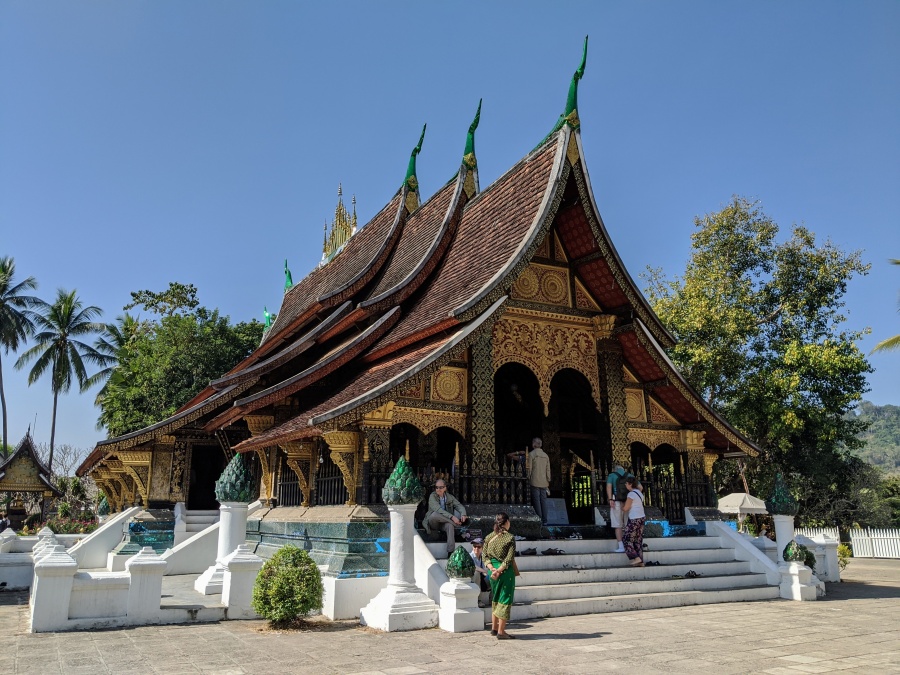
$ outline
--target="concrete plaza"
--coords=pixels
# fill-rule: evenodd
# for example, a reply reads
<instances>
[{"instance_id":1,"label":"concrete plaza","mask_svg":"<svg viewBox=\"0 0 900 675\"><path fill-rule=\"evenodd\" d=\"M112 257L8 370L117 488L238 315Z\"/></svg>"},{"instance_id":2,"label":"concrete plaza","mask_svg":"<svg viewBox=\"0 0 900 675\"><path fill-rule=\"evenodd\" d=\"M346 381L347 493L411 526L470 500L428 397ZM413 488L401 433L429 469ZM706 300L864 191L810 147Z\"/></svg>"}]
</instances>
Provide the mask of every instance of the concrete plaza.
<instances>
[{"instance_id":1,"label":"concrete plaza","mask_svg":"<svg viewBox=\"0 0 900 675\"><path fill-rule=\"evenodd\" d=\"M827 597L815 602L776 601L711 605L535 620L509 626L518 639L501 643L486 632L452 635L436 629L406 633L385 634L365 629L352 622L324 623L314 630L278 632L267 629L261 620L34 635L27 633L27 594L0 592L0 625L6 646L0 650L0 673L117 673L433 673L578 673L616 671L631 673L737 673L900 672L900 560L852 560L841 584L829 584Z\"/></svg>"}]
</instances>

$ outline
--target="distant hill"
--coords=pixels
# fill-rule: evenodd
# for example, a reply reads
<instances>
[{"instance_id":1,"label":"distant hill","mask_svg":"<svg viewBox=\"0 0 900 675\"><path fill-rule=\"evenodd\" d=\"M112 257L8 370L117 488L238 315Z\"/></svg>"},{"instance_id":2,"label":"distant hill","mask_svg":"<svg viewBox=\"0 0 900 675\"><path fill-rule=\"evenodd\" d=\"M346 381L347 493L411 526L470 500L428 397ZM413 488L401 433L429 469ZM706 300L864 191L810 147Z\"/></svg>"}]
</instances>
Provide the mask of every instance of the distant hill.
<instances>
[{"instance_id":1,"label":"distant hill","mask_svg":"<svg viewBox=\"0 0 900 675\"><path fill-rule=\"evenodd\" d=\"M866 442L866 446L855 452L857 456L891 474L900 475L900 406L892 405L879 406L864 400L856 412L856 418L870 422L870 429L859 437Z\"/></svg>"}]
</instances>

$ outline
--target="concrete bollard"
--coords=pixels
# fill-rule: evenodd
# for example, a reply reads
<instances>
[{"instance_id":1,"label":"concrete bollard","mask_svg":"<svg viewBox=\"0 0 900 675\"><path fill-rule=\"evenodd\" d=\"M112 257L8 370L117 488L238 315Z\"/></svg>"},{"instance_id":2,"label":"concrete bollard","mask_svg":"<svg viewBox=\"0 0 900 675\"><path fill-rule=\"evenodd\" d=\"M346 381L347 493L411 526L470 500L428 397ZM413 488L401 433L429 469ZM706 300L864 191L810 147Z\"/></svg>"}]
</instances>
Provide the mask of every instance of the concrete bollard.
<instances>
[{"instance_id":1,"label":"concrete bollard","mask_svg":"<svg viewBox=\"0 0 900 675\"><path fill-rule=\"evenodd\" d=\"M252 594L257 576L264 563L263 559L251 552L251 547L241 544L237 549L223 559L225 569L223 581L222 602L227 608L227 615L229 619L241 619L260 618L252 608Z\"/></svg>"},{"instance_id":2,"label":"concrete bollard","mask_svg":"<svg viewBox=\"0 0 900 675\"><path fill-rule=\"evenodd\" d=\"M439 615L439 625L441 629L450 632L467 632L484 630L485 616L483 610L478 607L479 585L459 579L452 578L440 586L441 597Z\"/></svg>"},{"instance_id":3,"label":"concrete bollard","mask_svg":"<svg viewBox=\"0 0 900 675\"><path fill-rule=\"evenodd\" d=\"M239 502L223 502L220 506L220 515L216 563L208 568L195 582L194 588L197 592L208 595L223 592L223 584L225 569L223 560L239 546L245 542L248 511L248 504Z\"/></svg>"},{"instance_id":4,"label":"concrete bollard","mask_svg":"<svg viewBox=\"0 0 900 675\"><path fill-rule=\"evenodd\" d=\"M130 583L127 602L127 622L133 624L158 623L160 616L160 610L162 578L168 564L151 547L146 546L138 553L129 559L125 564L125 568L130 576Z\"/></svg>"},{"instance_id":5,"label":"concrete bollard","mask_svg":"<svg viewBox=\"0 0 900 675\"><path fill-rule=\"evenodd\" d=\"M816 600L818 595L817 585L813 584L812 570L799 562L782 562L777 566L782 577L780 585L780 594L782 598L801 601Z\"/></svg>"},{"instance_id":6,"label":"concrete bollard","mask_svg":"<svg viewBox=\"0 0 900 675\"><path fill-rule=\"evenodd\" d=\"M66 551L64 546L56 545L39 560L35 562L31 598L31 632L45 632L65 629L68 621L69 608L74 576L77 570L77 563Z\"/></svg>"}]
</instances>

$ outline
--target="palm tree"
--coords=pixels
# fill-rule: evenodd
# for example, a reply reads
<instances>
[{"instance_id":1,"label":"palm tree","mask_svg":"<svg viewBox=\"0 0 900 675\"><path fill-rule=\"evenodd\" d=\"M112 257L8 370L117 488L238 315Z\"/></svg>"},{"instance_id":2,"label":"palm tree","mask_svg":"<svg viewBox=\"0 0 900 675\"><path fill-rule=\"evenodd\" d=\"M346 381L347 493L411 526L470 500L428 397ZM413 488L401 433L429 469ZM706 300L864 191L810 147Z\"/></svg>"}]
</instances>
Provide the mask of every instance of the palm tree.
<instances>
[{"instance_id":1,"label":"palm tree","mask_svg":"<svg viewBox=\"0 0 900 675\"><path fill-rule=\"evenodd\" d=\"M35 362L28 375L29 386L34 383L46 372L50 370L53 395L53 404L50 449L48 468L52 471L55 440L55 431L58 395L69 391L74 380L76 379L82 392L89 381L85 366L85 361L104 367L110 358L77 338L104 330L104 325L94 321L102 312L97 306L84 307L74 290L69 293L59 288L56 299L51 305L41 300L36 304L33 319L36 330L34 337L35 345L22 354L16 363L16 368L21 369L31 361Z\"/></svg>"},{"instance_id":2,"label":"palm tree","mask_svg":"<svg viewBox=\"0 0 900 675\"><path fill-rule=\"evenodd\" d=\"M873 348L872 353L883 351L900 350L900 333L879 343ZM890 262L895 265L900 265L900 259L891 259ZM898 307L898 311L900 311L900 307Z\"/></svg>"},{"instance_id":3,"label":"palm tree","mask_svg":"<svg viewBox=\"0 0 900 675\"><path fill-rule=\"evenodd\" d=\"M7 354L11 351L15 352L33 332L34 326L30 317L29 309L37 303L39 299L23 294L27 291L36 289L37 283L33 276L15 284L15 263L12 257L1 257L0 262L0 350ZM8 434L7 409L2 374L2 361L0 361L0 405L2 405L2 439L0 439L0 451L6 456Z\"/></svg>"},{"instance_id":4,"label":"palm tree","mask_svg":"<svg viewBox=\"0 0 900 675\"><path fill-rule=\"evenodd\" d=\"M98 430L108 427L108 419L104 404L104 400L111 387L122 383L123 379L119 367L125 355L125 350L129 348L140 334L147 330L147 323L126 312L116 318L116 322L105 324L103 330L94 342L94 348L109 359L106 366L88 379L85 383L83 389L87 389L99 383L104 383L95 398L95 405L102 408L96 426Z\"/></svg>"}]
</instances>

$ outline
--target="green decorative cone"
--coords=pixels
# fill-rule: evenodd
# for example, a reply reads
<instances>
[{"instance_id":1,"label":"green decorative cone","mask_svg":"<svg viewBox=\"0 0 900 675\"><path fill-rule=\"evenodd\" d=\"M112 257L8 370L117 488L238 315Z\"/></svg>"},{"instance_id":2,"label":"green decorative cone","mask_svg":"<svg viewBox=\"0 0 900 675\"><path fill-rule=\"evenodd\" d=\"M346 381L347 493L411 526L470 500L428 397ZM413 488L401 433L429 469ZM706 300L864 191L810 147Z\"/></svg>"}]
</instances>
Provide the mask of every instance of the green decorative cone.
<instances>
[{"instance_id":1,"label":"green decorative cone","mask_svg":"<svg viewBox=\"0 0 900 675\"><path fill-rule=\"evenodd\" d=\"M799 505L793 497L784 481L781 473L776 474L775 484L772 495L765 503L769 514L774 515L779 515L796 516L799 509Z\"/></svg>"},{"instance_id":2,"label":"green decorative cone","mask_svg":"<svg viewBox=\"0 0 900 675\"><path fill-rule=\"evenodd\" d=\"M450 556L448 560L446 570L449 577L455 579L471 579L475 571L475 567L474 562L466 549L458 546Z\"/></svg>"},{"instance_id":3,"label":"green decorative cone","mask_svg":"<svg viewBox=\"0 0 900 675\"><path fill-rule=\"evenodd\" d=\"M400 457L395 466L382 491L383 500L387 505L414 504L422 500L424 496L424 489L421 483L407 463L404 457Z\"/></svg>"},{"instance_id":4,"label":"green decorative cone","mask_svg":"<svg viewBox=\"0 0 900 675\"><path fill-rule=\"evenodd\" d=\"M109 504L107 499L105 495L103 495L100 500L97 510L98 515L105 516L109 514L110 510Z\"/></svg>"},{"instance_id":5,"label":"green decorative cone","mask_svg":"<svg viewBox=\"0 0 900 675\"><path fill-rule=\"evenodd\" d=\"M803 562L805 558L805 547L798 544L795 540L791 540L786 546L783 553L783 559L787 562Z\"/></svg>"},{"instance_id":6,"label":"green decorative cone","mask_svg":"<svg viewBox=\"0 0 900 675\"><path fill-rule=\"evenodd\" d=\"M248 503L252 501L251 478L249 470L245 467L242 456L237 454L229 463L215 484L215 496L220 503L227 502L237 502Z\"/></svg>"}]
</instances>

